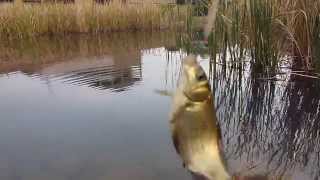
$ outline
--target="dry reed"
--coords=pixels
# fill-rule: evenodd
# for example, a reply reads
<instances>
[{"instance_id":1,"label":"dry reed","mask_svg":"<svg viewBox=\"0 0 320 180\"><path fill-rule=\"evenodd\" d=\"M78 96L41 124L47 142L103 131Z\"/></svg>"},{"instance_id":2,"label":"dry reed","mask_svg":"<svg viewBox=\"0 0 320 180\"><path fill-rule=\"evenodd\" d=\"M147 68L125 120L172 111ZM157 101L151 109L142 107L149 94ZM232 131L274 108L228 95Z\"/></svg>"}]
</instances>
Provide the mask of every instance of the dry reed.
<instances>
[{"instance_id":1,"label":"dry reed","mask_svg":"<svg viewBox=\"0 0 320 180\"><path fill-rule=\"evenodd\" d=\"M210 40L215 52L230 50L229 46L240 48L241 53L231 52L236 61L243 57L246 51L251 55L253 64L258 66L260 70L266 67L275 67L279 65L279 56L291 56L293 60L294 68L301 69L305 69L309 70L313 68L316 63L317 59L313 57L316 48L315 41L319 41L320 25L320 0L286 0L282 1L276 0L240 0L236 1L220 1L218 15L213 34Z\"/></svg>"},{"instance_id":2,"label":"dry reed","mask_svg":"<svg viewBox=\"0 0 320 180\"><path fill-rule=\"evenodd\" d=\"M23 37L46 34L85 33L113 32L116 31L131 31L144 30L151 31L165 29L184 29L187 11L185 6L175 6L159 5L147 3L137 5L125 4L115 1L106 5L98 4L88 1L80 1L79 3L73 4L48 3L36 4L25 4L20 2L0 4L0 37L7 37L19 38Z\"/></svg>"}]
</instances>

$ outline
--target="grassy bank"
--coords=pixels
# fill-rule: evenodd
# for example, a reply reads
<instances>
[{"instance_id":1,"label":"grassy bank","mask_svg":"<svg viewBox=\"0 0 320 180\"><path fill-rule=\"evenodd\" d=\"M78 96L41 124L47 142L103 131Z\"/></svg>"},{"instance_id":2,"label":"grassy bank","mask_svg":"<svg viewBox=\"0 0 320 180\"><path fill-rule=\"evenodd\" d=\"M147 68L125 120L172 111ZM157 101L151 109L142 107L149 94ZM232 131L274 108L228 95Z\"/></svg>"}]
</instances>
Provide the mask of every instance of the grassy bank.
<instances>
[{"instance_id":1,"label":"grassy bank","mask_svg":"<svg viewBox=\"0 0 320 180\"><path fill-rule=\"evenodd\" d=\"M275 67L279 66L279 61L285 56L290 56L293 60L293 67L297 69L304 69L309 70L313 69L320 59L320 57L315 57L319 39L320 25L320 1L316 0L288 0L284 1L272 0L241 0L237 1L220 1L218 14L210 41L212 52L214 55L219 54L224 62L226 52L231 53L231 60L238 61L245 57L250 56L253 64L258 71L262 71L268 67Z\"/></svg>"},{"instance_id":2,"label":"grassy bank","mask_svg":"<svg viewBox=\"0 0 320 180\"><path fill-rule=\"evenodd\" d=\"M95 33L104 32L127 31L152 31L164 29L177 29L182 30L186 28L187 15L188 11L186 6L173 6L149 4L147 3L136 5L125 4L115 1L106 5L98 4L88 1L83 1L82 3L72 4L51 3L33 4L16 3L0 4L0 37L22 37L46 34L82 33Z\"/></svg>"}]
</instances>

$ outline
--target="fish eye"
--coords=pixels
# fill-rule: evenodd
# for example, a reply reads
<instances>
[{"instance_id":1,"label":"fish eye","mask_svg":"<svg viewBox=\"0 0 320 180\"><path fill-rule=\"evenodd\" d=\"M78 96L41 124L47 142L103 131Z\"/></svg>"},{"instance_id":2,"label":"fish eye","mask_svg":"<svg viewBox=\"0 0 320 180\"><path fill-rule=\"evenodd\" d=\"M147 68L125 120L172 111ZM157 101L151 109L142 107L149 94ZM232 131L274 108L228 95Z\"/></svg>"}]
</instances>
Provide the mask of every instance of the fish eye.
<instances>
[{"instance_id":1,"label":"fish eye","mask_svg":"<svg viewBox=\"0 0 320 180\"><path fill-rule=\"evenodd\" d=\"M201 73L198 73L196 77L198 81L203 81L207 80L206 76L204 72L199 72Z\"/></svg>"}]
</instances>

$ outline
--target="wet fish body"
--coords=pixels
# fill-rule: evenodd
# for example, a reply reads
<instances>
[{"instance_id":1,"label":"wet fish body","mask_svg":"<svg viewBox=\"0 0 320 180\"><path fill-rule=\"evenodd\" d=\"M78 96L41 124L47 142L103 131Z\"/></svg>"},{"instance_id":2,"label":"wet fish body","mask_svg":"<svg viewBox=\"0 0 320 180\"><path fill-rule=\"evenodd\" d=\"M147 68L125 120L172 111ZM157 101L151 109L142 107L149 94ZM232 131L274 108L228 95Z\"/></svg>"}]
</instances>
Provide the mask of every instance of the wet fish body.
<instances>
[{"instance_id":1,"label":"wet fish body","mask_svg":"<svg viewBox=\"0 0 320 180\"><path fill-rule=\"evenodd\" d=\"M204 72L194 56L189 56L184 59L182 76L180 79L180 83L173 97L173 103L170 124L173 142L178 154L181 156L184 166L194 174L210 180L222 180L230 178L227 172L226 172L220 149L220 133L216 118L212 100L211 92L208 81Z\"/></svg>"}]
</instances>

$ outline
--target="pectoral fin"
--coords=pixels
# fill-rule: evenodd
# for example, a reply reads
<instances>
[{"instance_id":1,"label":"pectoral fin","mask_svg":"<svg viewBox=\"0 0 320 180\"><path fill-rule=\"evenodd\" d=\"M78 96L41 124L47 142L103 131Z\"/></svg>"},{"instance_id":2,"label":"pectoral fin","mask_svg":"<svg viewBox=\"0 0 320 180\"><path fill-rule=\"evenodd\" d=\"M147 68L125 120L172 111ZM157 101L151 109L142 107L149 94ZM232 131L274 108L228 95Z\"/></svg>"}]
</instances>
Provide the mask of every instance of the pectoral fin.
<instances>
[{"instance_id":1,"label":"pectoral fin","mask_svg":"<svg viewBox=\"0 0 320 180\"><path fill-rule=\"evenodd\" d=\"M153 91L155 92L155 93L162 96L172 97L173 96L173 92L166 90L159 90L157 89Z\"/></svg>"}]
</instances>

